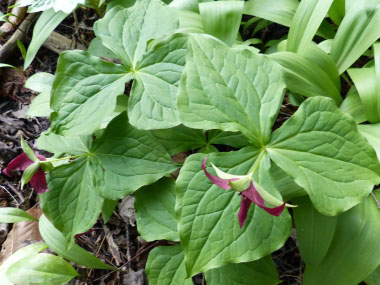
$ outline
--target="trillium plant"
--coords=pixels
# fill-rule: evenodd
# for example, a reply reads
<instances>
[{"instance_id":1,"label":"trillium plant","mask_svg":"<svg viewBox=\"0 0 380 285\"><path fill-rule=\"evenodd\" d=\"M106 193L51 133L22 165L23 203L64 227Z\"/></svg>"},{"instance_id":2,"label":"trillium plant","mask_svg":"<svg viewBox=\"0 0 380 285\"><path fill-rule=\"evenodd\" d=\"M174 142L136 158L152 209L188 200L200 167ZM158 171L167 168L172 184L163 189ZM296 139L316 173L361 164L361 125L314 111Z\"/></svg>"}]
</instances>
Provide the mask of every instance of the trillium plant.
<instances>
[{"instance_id":1,"label":"trillium plant","mask_svg":"<svg viewBox=\"0 0 380 285\"><path fill-rule=\"evenodd\" d=\"M208 285L233 284L278 284L283 277L277 273L273 257L289 238L296 240L305 268L302 274L302 284L380 284L380 213L376 202L380 195L376 189L380 181L380 47L380 1L376 0L251 0L247 1L149 0L111 0L95 6L105 13L94 25L95 36L87 51L71 50L60 54L55 74L39 73L28 79L26 86L40 93L30 104L29 116L50 116L50 129L39 136L37 148L52 154L47 160L22 142L24 153L12 160L2 173L15 176L14 170L23 170L22 185L29 183L38 192L44 216L39 221L41 234L47 244L59 257L40 253L44 245L25 249L47 261L56 257L57 268L66 266L66 275L50 284L68 281L78 275L66 261L101 269L115 270L75 244L75 235L90 230L101 214L106 221L121 198L134 194L139 235L146 241L169 240L171 245L157 247L150 251L146 269L150 284L193 284L192 277L202 273ZM36 261L28 257L0 271L13 284L29 284L33 277L26 277L20 282L18 271ZM58 9L61 1L46 1L53 20L63 12ZM173 157L180 153L187 157L183 163L174 162ZM70 1L69 10L85 1ZM41 17L35 28L34 40L41 25ZM22 1L25 6L34 1Z\"/></svg>"}]
</instances>

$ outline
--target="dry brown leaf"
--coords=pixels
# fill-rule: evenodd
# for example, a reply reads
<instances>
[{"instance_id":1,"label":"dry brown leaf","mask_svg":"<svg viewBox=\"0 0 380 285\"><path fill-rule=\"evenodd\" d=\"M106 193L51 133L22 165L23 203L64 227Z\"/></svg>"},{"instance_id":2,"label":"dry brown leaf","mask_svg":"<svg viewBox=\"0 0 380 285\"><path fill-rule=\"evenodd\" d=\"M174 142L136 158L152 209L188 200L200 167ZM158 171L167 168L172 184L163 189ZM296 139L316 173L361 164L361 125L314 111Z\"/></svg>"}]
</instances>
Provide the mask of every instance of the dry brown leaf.
<instances>
[{"instance_id":1,"label":"dry brown leaf","mask_svg":"<svg viewBox=\"0 0 380 285\"><path fill-rule=\"evenodd\" d=\"M24 222L15 223L12 230L10 231L6 240L2 246L2 249L0 253L0 264L6 259L19 249L33 243L40 242L44 242L40 234L38 225L38 221L28 221ZM39 219L42 214L42 210L38 207L35 207L28 210L27 212L35 218Z\"/></svg>"}]
</instances>

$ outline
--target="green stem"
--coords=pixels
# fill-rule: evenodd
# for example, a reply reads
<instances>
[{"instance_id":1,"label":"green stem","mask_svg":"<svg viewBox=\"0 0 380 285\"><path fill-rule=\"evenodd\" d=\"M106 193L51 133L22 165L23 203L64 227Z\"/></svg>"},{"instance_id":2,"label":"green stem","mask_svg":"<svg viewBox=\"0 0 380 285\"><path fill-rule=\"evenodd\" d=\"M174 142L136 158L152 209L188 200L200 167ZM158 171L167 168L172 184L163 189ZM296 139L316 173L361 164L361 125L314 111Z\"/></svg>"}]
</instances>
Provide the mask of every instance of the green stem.
<instances>
[{"instance_id":1,"label":"green stem","mask_svg":"<svg viewBox=\"0 0 380 285\"><path fill-rule=\"evenodd\" d=\"M83 155L70 156L61 158L48 160L44 161L40 161L40 163L49 163L59 161L73 159L75 159L85 155L86 154L81 154Z\"/></svg>"}]
</instances>

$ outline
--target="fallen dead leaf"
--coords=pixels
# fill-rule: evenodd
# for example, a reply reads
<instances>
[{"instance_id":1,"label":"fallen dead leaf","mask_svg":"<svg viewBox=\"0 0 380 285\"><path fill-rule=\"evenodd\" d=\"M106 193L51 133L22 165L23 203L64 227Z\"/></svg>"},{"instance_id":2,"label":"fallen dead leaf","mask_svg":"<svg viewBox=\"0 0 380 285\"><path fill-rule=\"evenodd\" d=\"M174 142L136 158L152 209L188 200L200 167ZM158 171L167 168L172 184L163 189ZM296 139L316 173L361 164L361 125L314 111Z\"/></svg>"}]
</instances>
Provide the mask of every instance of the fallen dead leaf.
<instances>
[{"instance_id":1,"label":"fallen dead leaf","mask_svg":"<svg viewBox=\"0 0 380 285\"><path fill-rule=\"evenodd\" d=\"M28 245L39 242L44 242L39 232L38 221L29 221L23 222L15 223L12 230L10 231L6 240L2 246L2 249L0 253L0 264L6 259L19 249ZM42 214L42 210L38 207L35 207L28 210L27 212L35 218L39 219Z\"/></svg>"}]
</instances>

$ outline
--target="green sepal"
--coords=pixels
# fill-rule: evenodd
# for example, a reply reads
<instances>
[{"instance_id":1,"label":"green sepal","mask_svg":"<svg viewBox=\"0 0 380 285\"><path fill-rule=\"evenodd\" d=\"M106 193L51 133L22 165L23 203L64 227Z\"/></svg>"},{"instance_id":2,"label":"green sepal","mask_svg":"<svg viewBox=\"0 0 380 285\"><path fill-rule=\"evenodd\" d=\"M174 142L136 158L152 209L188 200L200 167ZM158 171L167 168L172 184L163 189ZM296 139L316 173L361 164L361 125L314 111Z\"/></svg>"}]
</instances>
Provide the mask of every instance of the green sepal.
<instances>
[{"instance_id":1,"label":"green sepal","mask_svg":"<svg viewBox=\"0 0 380 285\"><path fill-rule=\"evenodd\" d=\"M22 135L21 136L21 146L24 152L27 156L28 158L34 162L38 161L38 159L34 152L27 143L24 139Z\"/></svg>"},{"instance_id":2,"label":"green sepal","mask_svg":"<svg viewBox=\"0 0 380 285\"><path fill-rule=\"evenodd\" d=\"M22 176L21 181L21 190L24 186L24 185L28 183L36 172L37 172L40 166L40 164L38 161L34 163L27 167Z\"/></svg>"}]
</instances>

